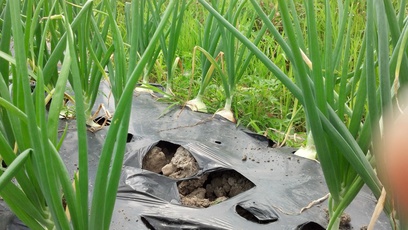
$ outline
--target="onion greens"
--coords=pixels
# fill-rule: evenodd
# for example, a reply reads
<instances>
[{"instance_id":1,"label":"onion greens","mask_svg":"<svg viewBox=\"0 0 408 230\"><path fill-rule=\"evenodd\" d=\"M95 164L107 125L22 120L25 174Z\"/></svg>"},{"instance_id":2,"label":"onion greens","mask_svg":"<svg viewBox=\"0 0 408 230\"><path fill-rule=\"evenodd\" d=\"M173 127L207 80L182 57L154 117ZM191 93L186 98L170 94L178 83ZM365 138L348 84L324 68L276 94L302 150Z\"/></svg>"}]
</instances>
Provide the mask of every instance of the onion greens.
<instances>
[{"instance_id":1,"label":"onion greens","mask_svg":"<svg viewBox=\"0 0 408 230\"><path fill-rule=\"evenodd\" d=\"M349 205L365 183L378 199L381 194L382 184L375 171L375 158L374 153L378 151L379 127L380 118L392 104L391 91L392 74L395 70L395 59L390 58L390 48L398 50L398 43L403 38L401 16L397 17L391 1L367 1L367 11L365 39L361 45L359 59L355 62L350 62L351 57L348 51L352 37L350 30L353 18L349 11L353 4L350 0L332 2L328 0L324 2L325 35L320 38L317 27L318 21L315 10L315 1L309 0L304 1L307 30L305 38L301 32L299 18L293 9L294 1L278 0L279 11L282 18L284 34L278 33L276 28L266 16L257 1L250 0L258 15L263 21L294 67L295 82L291 81L289 76L284 73L242 33L236 29L227 16L220 14L218 10L203 0L198 1L221 23L229 35L239 40L287 87L303 106L305 110L309 131L313 137L318 159L321 164L328 188L330 192L329 207L330 220L328 229L338 229L341 215L345 209ZM394 208L389 197L385 201L384 209L390 218L392 227L404 229L403 223L396 219ZM339 17L332 18L332 7L336 7ZM337 33L331 29L334 22L339 24ZM405 83L406 78L398 79L401 86ZM407 3L403 2L399 8L405 9ZM406 64L406 50L402 58ZM349 72L351 68L355 72Z\"/></svg>"}]
</instances>

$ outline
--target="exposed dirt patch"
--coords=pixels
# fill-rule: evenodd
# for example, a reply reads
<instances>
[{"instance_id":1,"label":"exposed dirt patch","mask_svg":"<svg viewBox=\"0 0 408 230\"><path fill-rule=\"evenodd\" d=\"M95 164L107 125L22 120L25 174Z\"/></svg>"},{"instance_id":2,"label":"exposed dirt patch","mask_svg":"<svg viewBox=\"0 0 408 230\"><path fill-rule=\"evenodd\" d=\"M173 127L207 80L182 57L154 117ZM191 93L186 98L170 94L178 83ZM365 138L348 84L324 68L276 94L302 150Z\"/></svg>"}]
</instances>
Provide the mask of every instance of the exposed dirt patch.
<instances>
[{"instance_id":1,"label":"exposed dirt patch","mask_svg":"<svg viewBox=\"0 0 408 230\"><path fill-rule=\"evenodd\" d=\"M142 169L144 169L157 173L162 173L162 169L165 165L169 163L170 161L169 157L166 157L166 151L168 156L169 154L167 150L168 149L163 149L159 147L155 146L144 156L142 164Z\"/></svg>"},{"instance_id":2,"label":"exposed dirt patch","mask_svg":"<svg viewBox=\"0 0 408 230\"><path fill-rule=\"evenodd\" d=\"M255 186L252 182L234 170L223 170L204 174L198 178L184 180L178 182L178 188L182 204L191 207L208 207L219 203L250 189ZM197 174L199 170L199 165L191 153L181 146L167 142L161 141L157 145L150 149L143 159L142 168L175 179L189 178Z\"/></svg>"},{"instance_id":3,"label":"exposed dirt patch","mask_svg":"<svg viewBox=\"0 0 408 230\"><path fill-rule=\"evenodd\" d=\"M193 179L180 182L178 186L182 204L186 206L195 207L203 207L205 208L219 203L250 189L255 186L252 182L237 172L233 170L227 170L225 171L221 171L209 173L204 175L197 179Z\"/></svg>"},{"instance_id":4,"label":"exposed dirt patch","mask_svg":"<svg viewBox=\"0 0 408 230\"><path fill-rule=\"evenodd\" d=\"M193 156L186 149L181 146L175 147L173 144L167 147L159 147L160 142L158 145L153 147L145 156L142 163L142 169L144 169L176 179L187 178L195 175L198 171L199 167L197 162Z\"/></svg>"},{"instance_id":5,"label":"exposed dirt patch","mask_svg":"<svg viewBox=\"0 0 408 230\"><path fill-rule=\"evenodd\" d=\"M162 171L163 175L167 176L174 179L185 178L195 175L198 171L198 164L194 157L187 150L182 147L179 147L174 155L174 156L169 163L162 167Z\"/></svg>"},{"instance_id":6,"label":"exposed dirt patch","mask_svg":"<svg viewBox=\"0 0 408 230\"><path fill-rule=\"evenodd\" d=\"M344 213L341 215L340 226L346 227L344 228L348 228L350 225L351 220L351 216L349 214L345 213Z\"/></svg>"},{"instance_id":7,"label":"exposed dirt patch","mask_svg":"<svg viewBox=\"0 0 408 230\"><path fill-rule=\"evenodd\" d=\"M351 225L350 226L351 220L351 216L349 214L345 213L343 213L340 218L340 224L339 229L342 230L348 230L353 229ZM327 209L325 209L327 219L329 222L329 214ZM362 228L363 230L363 227Z\"/></svg>"}]
</instances>

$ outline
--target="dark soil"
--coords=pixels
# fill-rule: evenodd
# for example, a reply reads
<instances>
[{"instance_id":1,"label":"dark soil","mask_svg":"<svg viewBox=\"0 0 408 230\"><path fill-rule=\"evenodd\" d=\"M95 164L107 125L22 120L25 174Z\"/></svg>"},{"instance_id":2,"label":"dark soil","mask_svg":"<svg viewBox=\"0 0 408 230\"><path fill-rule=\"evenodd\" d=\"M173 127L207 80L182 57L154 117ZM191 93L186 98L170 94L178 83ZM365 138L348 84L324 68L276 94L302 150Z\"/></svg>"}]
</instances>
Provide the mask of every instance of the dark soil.
<instances>
[{"instance_id":1,"label":"dark soil","mask_svg":"<svg viewBox=\"0 0 408 230\"><path fill-rule=\"evenodd\" d=\"M178 186L182 204L186 206L195 207L203 207L205 208L219 203L250 189L255 186L252 182L237 172L233 170L228 170L224 171L221 171L205 174L197 179L193 179L180 182Z\"/></svg>"}]
</instances>

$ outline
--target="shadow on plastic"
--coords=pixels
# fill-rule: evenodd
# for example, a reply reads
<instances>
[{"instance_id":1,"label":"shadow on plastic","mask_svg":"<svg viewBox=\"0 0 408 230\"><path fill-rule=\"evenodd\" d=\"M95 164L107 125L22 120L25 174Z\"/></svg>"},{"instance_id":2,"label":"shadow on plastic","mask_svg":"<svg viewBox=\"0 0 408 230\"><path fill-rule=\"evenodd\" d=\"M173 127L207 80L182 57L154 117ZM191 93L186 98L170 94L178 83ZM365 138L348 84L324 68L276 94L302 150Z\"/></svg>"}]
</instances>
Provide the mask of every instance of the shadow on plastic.
<instances>
[{"instance_id":1,"label":"shadow on plastic","mask_svg":"<svg viewBox=\"0 0 408 230\"><path fill-rule=\"evenodd\" d=\"M253 202L244 202L239 204L238 204L235 209L236 213L249 221L260 224L268 224L277 221L279 217L278 216L274 210L268 207L263 207L264 205Z\"/></svg>"},{"instance_id":2,"label":"shadow on plastic","mask_svg":"<svg viewBox=\"0 0 408 230\"><path fill-rule=\"evenodd\" d=\"M314 222L309 222L305 223L301 225L300 225L295 229L300 230L325 230L325 228L318 224Z\"/></svg>"},{"instance_id":3,"label":"shadow on plastic","mask_svg":"<svg viewBox=\"0 0 408 230\"><path fill-rule=\"evenodd\" d=\"M223 229L225 228L220 228L215 226L209 225L194 221L181 218L170 218L162 216L142 216L141 219L143 223L147 228L151 230L178 229Z\"/></svg>"}]
</instances>

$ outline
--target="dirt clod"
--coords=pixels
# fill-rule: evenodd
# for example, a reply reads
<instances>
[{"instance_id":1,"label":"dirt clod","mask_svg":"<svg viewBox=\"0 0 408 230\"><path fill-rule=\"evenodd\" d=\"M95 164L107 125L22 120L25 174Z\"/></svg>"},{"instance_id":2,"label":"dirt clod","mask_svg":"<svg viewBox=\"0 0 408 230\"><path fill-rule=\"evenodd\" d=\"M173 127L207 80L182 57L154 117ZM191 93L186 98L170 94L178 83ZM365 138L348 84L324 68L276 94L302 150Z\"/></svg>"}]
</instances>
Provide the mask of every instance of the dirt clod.
<instances>
[{"instance_id":1,"label":"dirt clod","mask_svg":"<svg viewBox=\"0 0 408 230\"><path fill-rule=\"evenodd\" d=\"M163 176L164 175L165 175L171 178L177 179L190 177L197 173L198 171L198 165L195 159L194 158L187 150L180 146L177 150L174 156L171 160L171 162L162 167Z\"/></svg>"},{"instance_id":2,"label":"dirt clod","mask_svg":"<svg viewBox=\"0 0 408 230\"><path fill-rule=\"evenodd\" d=\"M168 159L167 159L165 154L160 147L154 146L146 155L143 160L142 165L143 163L142 168L157 173L161 173L162 169L165 165L169 163Z\"/></svg>"},{"instance_id":3,"label":"dirt clod","mask_svg":"<svg viewBox=\"0 0 408 230\"><path fill-rule=\"evenodd\" d=\"M193 156L183 147L179 146L175 152L170 152L165 148L154 146L145 156L142 163L142 168L159 174L162 174L171 178L177 179L190 177L194 175L198 172L199 167L197 162Z\"/></svg>"},{"instance_id":4,"label":"dirt clod","mask_svg":"<svg viewBox=\"0 0 408 230\"><path fill-rule=\"evenodd\" d=\"M351 221L351 216L349 214L345 213L344 212L341 216L340 221L340 225L346 226L344 225L349 225Z\"/></svg>"},{"instance_id":5,"label":"dirt clod","mask_svg":"<svg viewBox=\"0 0 408 230\"><path fill-rule=\"evenodd\" d=\"M206 174L197 179L193 179L180 182L178 186L182 204L187 206L194 207L203 207L205 208L219 203L238 194L248 190L255 186L252 182L235 171L231 170L226 170L228 171L223 171Z\"/></svg>"},{"instance_id":6,"label":"dirt clod","mask_svg":"<svg viewBox=\"0 0 408 230\"><path fill-rule=\"evenodd\" d=\"M350 226L351 220L351 216L349 214L345 213L343 213L340 218L340 222L339 227L340 230L347 230L352 229L351 224ZM326 210L325 208L326 216L329 222L329 213L327 209Z\"/></svg>"},{"instance_id":7,"label":"dirt clod","mask_svg":"<svg viewBox=\"0 0 408 230\"><path fill-rule=\"evenodd\" d=\"M208 177L208 174L206 174L197 179L186 180L179 183L178 186L179 193L184 196L185 196L191 193L198 188L203 187Z\"/></svg>"}]
</instances>

